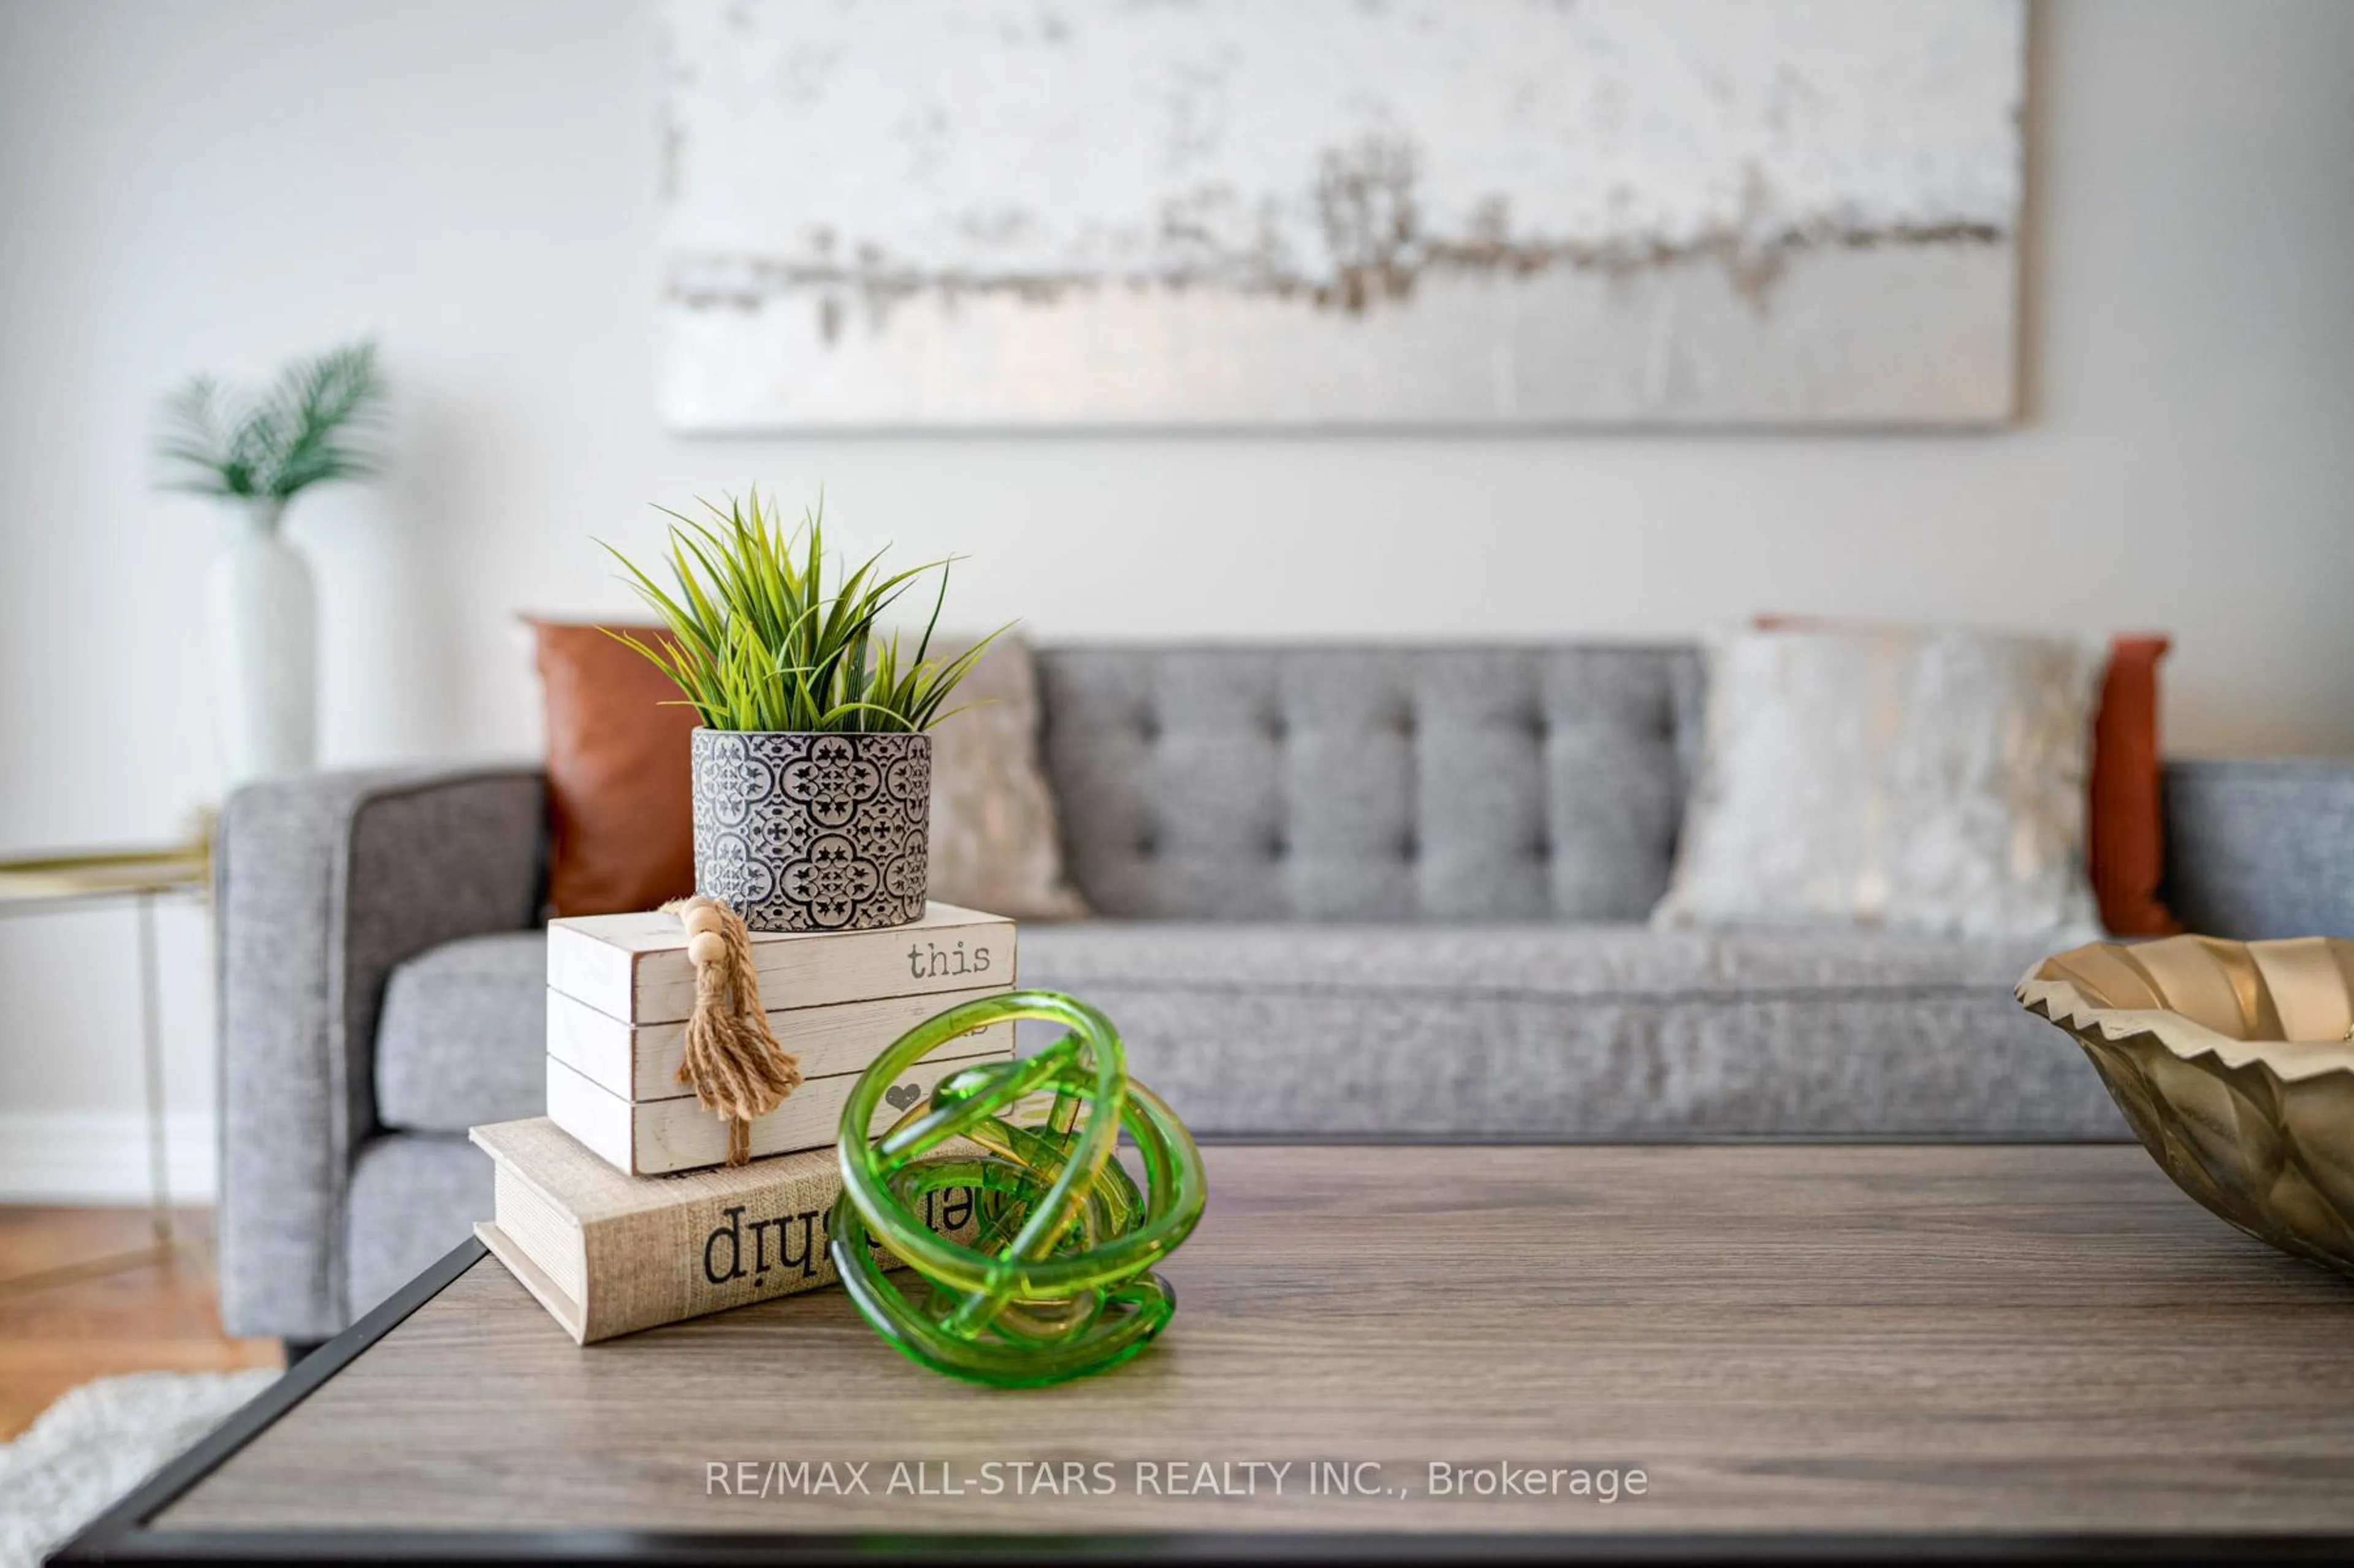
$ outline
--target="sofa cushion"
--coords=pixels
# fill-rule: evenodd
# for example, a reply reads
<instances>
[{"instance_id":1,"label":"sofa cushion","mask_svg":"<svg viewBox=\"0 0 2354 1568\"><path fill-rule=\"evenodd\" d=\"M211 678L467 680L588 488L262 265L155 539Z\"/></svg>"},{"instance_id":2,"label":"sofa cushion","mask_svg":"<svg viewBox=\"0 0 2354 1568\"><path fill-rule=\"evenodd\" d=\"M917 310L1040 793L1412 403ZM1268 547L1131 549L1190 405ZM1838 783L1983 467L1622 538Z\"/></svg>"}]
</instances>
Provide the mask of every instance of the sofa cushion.
<instances>
[{"instance_id":1,"label":"sofa cushion","mask_svg":"<svg viewBox=\"0 0 2354 1568\"><path fill-rule=\"evenodd\" d=\"M2354 938L2354 761L2337 758L2185 759L2168 765L2166 777L2168 900L2191 930L2247 939L2317 935Z\"/></svg>"},{"instance_id":2,"label":"sofa cushion","mask_svg":"<svg viewBox=\"0 0 2354 1568\"><path fill-rule=\"evenodd\" d=\"M1103 1009L1123 1031L1134 1070L1202 1134L1397 1133L1604 1139L1707 1136L2124 1137L2127 1128L2072 1044L2017 1008L2009 988L2042 950L2034 943L1858 931L1677 931L1606 925L1427 927L1086 923L1024 930L1018 966L1023 985L1073 991Z\"/></svg>"},{"instance_id":3,"label":"sofa cushion","mask_svg":"<svg viewBox=\"0 0 2354 1568\"><path fill-rule=\"evenodd\" d=\"M374 1139L360 1150L352 1172L345 1212L346 1316L355 1319L396 1291L445 1253L471 1236L473 1222L493 1218L493 1174L490 1158L462 1137L399 1135Z\"/></svg>"},{"instance_id":4,"label":"sofa cushion","mask_svg":"<svg viewBox=\"0 0 2354 1568\"><path fill-rule=\"evenodd\" d=\"M1088 921L1022 929L1020 981L1074 992L1104 1008L1124 1033L1138 1073L1204 1134L1375 1132L1601 1139L1691 1136L2125 1136L2124 1123L2073 1044L2016 1007L2009 988L2044 952L2033 940L1964 940L1885 931L1654 931L1636 925L1330 926ZM388 986L376 1070L380 1123L440 1134L544 1111L544 938L519 932L452 942L401 965Z\"/></svg>"},{"instance_id":5,"label":"sofa cushion","mask_svg":"<svg viewBox=\"0 0 2354 1568\"><path fill-rule=\"evenodd\" d=\"M1098 914L1130 917L1315 920L1639 919L1664 892L1681 811L1683 759L1696 719L1699 662L1691 648L1315 649L1293 648L1040 650L1044 761L1058 799L1072 877Z\"/></svg>"},{"instance_id":6,"label":"sofa cushion","mask_svg":"<svg viewBox=\"0 0 2354 1568\"><path fill-rule=\"evenodd\" d=\"M540 930L476 936L437 946L395 968L387 982L377 1032L375 1080L377 1124L396 1129L461 1133L477 1123L543 1115L546 1107L546 937Z\"/></svg>"}]
</instances>

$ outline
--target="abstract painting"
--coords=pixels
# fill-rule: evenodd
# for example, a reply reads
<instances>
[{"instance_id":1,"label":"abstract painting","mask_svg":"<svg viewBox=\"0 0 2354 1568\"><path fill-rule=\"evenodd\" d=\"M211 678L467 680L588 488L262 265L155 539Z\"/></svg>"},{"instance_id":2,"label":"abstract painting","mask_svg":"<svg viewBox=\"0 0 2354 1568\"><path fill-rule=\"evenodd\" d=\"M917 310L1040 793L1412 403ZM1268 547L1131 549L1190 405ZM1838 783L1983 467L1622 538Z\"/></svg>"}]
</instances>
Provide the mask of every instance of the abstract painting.
<instances>
[{"instance_id":1,"label":"abstract painting","mask_svg":"<svg viewBox=\"0 0 2354 1568\"><path fill-rule=\"evenodd\" d=\"M2013 412L2025 0L668 0L662 172L661 403L683 431L923 428L1984 425Z\"/></svg>"}]
</instances>

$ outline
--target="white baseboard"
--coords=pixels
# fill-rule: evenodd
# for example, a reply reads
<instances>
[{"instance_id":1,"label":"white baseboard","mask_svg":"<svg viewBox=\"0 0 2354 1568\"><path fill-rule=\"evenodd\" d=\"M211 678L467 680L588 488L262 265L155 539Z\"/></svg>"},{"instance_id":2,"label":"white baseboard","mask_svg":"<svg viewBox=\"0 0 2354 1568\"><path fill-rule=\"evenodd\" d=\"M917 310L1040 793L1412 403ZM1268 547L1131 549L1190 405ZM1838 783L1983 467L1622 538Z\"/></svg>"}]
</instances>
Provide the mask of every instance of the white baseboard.
<instances>
[{"instance_id":1,"label":"white baseboard","mask_svg":"<svg viewBox=\"0 0 2354 1568\"><path fill-rule=\"evenodd\" d=\"M146 1119L137 1112L0 1112L0 1203L71 1203L144 1205L150 1199L150 1157ZM171 1199L175 1205L210 1206L217 1192L216 1124L209 1115L180 1113L164 1118L166 1164Z\"/></svg>"}]
</instances>

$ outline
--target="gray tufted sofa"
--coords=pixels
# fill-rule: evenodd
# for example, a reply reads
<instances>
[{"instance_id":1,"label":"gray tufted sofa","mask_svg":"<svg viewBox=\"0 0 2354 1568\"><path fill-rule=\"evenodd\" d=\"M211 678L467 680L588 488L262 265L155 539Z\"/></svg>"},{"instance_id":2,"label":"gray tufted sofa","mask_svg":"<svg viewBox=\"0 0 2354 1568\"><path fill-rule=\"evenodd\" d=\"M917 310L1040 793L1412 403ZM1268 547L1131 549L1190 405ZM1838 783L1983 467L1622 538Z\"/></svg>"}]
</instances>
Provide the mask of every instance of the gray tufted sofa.
<instances>
[{"instance_id":1,"label":"gray tufted sofa","mask_svg":"<svg viewBox=\"0 0 2354 1568\"><path fill-rule=\"evenodd\" d=\"M2072 1046L2015 1008L2008 991L2042 945L1846 931L1654 934L1642 924L1667 883L1698 707L1698 656L1688 648L1554 647L1426 649L1049 649L1040 652L1046 766L1058 794L1072 872L1098 917L1022 932L1022 980L1086 994L1123 1026L1139 1072L1205 1135L1395 1134L1557 1139L2121 1137L2122 1122ZM461 1237L490 1203L491 1174L463 1129L542 1109L544 787L528 767L319 776L252 787L230 800L220 838L223 1313L233 1333L326 1337ZM2176 763L2169 771L2169 895L2194 927L2235 936L2354 931L2354 765L2287 761Z\"/></svg>"}]
</instances>

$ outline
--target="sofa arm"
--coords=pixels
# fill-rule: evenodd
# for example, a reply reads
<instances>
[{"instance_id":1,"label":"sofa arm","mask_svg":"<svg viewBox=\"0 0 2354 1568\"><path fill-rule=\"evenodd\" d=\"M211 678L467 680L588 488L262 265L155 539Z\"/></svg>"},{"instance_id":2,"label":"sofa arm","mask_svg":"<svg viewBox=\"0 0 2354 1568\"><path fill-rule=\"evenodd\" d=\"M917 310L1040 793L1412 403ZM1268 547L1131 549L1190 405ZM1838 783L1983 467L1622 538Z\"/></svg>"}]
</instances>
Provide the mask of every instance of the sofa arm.
<instances>
[{"instance_id":1,"label":"sofa arm","mask_svg":"<svg viewBox=\"0 0 2354 1568\"><path fill-rule=\"evenodd\" d=\"M535 768L518 767L334 773L258 784L238 791L225 808L215 853L221 1115L218 1272L223 1321L230 1333L313 1340L345 1327L345 1192L353 1153L373 1129L373 1035L385 980L394 966L425 948L462 936L528 927L538 916L543 886L544 779Z\"/></svg>"},{"instance_id":2,"label":"sofa arm","mask_svg":"<svg viewBox=\"0 0 2354 1568\"><path fill-rule=\"evenodd\" d=\"M2354 937L2354 760L2283 758L2175 761L2166 770L2166 899L2190 931L2242 940L2306 935Z\"/></svg>"}]
</instances>

